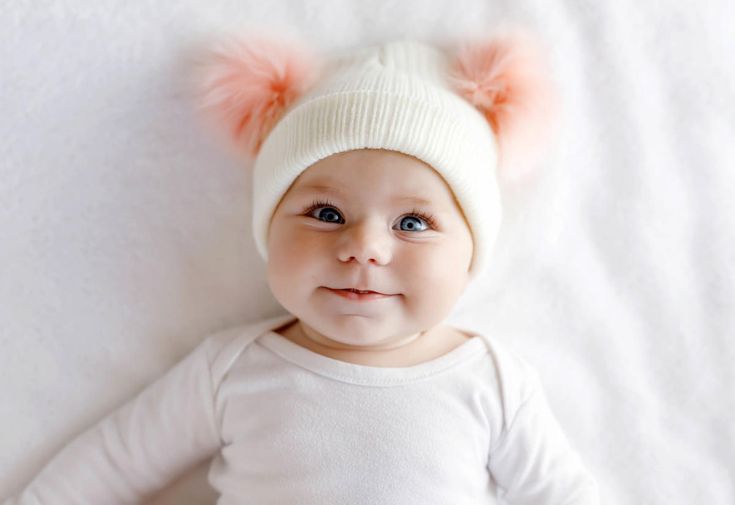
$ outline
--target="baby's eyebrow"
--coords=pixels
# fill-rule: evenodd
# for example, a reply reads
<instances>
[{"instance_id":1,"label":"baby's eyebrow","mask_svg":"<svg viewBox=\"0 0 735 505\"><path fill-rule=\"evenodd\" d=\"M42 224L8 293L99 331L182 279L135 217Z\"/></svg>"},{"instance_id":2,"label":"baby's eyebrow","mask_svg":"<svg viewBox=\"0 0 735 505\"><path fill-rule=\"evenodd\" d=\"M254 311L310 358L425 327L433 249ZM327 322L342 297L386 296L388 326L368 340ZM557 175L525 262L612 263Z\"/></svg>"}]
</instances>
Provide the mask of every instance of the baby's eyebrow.
<instances>
[{"instance_id":1,"label":"baby's eyebrow","mask_svg":"<svg viewBox=\"0 0 735 505\"><path fill-rule=\"evenodd\" d=\"M344 198L345 194L343 191L337 188L322 184L309 184L301 186L297 189L297 192L314 191L330 194L333 194ZM405 201L427 206L432 205L432 201L416 196L400 196L393 198L393 201L399 202L403 202Z\"/></svg>"},{"instance_id":2,"label":"baby's eyebrow","mask_svg":"<svg viewBox=\"0 0 735 505\"><path fill-rule=\"evenodd\" d=\"M297 192L315 191L325 193L329 193L334 194L340 196L344 196L344 192L341 190L327 185L321 184L310 184L306 185L303 185L298 188Z\"/></svg>"}]
</instances>

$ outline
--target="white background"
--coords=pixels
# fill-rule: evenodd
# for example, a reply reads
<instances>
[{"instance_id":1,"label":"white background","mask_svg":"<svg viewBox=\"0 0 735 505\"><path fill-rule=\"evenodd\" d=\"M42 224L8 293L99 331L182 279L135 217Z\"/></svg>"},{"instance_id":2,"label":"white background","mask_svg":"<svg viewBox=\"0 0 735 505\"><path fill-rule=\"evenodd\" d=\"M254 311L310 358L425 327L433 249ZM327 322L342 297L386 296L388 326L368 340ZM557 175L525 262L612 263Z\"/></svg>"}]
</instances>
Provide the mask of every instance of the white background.
<instances>
[{"instance_id":1,"label":"white background","mask_svg":"<svg viewBox=\"0 0 735 505\"><path fill-rule=\"evenodd\" d=\"M564 104L557 147L533 181L505 191L506 219L491 270L461 298L451 322L505 340L540 370L552 408L572 442L600 482L603 504L735 504L732 470L735 465L735 303L735 40L731 30L735 12L731 0L705 2L412 0L408 1L86 1L2 1L0 11L0 499L20 490L61 447L167 370L210 331L283 312L267 289L264 266L251 237L249 164L230 152L196 114L187 81L195 53L219 34L281 29L298 34L325 52L403 36L454 41L472 33L489 33L499 20L523 22L547 39ZM214 499L202 465L161 493L155 504L212 504Z\"/></svg>"}]
</instances>

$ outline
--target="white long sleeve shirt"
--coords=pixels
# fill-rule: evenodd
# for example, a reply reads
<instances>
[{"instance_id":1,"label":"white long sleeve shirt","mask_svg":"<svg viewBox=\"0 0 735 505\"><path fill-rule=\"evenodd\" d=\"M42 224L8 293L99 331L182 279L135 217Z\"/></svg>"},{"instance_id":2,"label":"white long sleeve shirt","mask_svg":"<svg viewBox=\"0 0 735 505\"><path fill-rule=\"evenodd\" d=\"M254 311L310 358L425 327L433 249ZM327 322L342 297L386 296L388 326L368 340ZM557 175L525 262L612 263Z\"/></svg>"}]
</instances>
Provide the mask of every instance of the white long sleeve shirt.
<instances>
[{"instance_id":1,"label":"white long sleeve shirt","mask_svg":"<svg viewBox=\"0 0 735 505\"><path fill-rule=\"evenodd\" d=\"M335 360L302 347L272 331L294 318L285 315L217 332L209 336L174 367L139 394L70 443L52 459L18 496L7 498L2 505L118 505L138 503L202 460L212 458L208 481L220 495L217 505L347 505L487 505L501 503L524 505L597 505L598 486L563 433L548 406L538 375L531 365L495 339L477 334L447 354L411 367L393 368L366 366Z\"/></svg>"}]
</instances>

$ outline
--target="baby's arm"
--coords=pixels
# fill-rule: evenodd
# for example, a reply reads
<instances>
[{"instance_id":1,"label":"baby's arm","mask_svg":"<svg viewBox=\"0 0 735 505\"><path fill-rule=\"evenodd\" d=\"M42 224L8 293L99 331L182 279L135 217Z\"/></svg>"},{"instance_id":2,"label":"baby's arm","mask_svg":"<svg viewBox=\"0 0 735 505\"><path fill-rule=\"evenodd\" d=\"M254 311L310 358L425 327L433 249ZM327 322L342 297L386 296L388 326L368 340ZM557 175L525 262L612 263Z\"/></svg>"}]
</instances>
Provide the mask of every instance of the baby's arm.
<instances>
[{"instance_id":1,"label":"baby's arm","mask_svg":"<svg viewBox=\"0 0 735 505\"><path fill-rule=\"evenodd\" d=\"M214 406L213 382L210 365L217 348L214 338L208 338L166 373L132 399L65 446L41 471L18 496L6 498L1 505L109 505L138 503L153 492L163 487L180 473L214 453L221 446Z\"/></svg>"},{"instance_id":2,"label":"baby's arm","mask_svg":"<svg viewBox=\"0 0 735 505\"><path fill-rule=\"evenodd\" d=\"M488 467L500 489L499 494L505 502L514 505L595 505L599 503L597 482L584 466L579 456L572 448L552 412L546 398L536 371L531 369L529 392L516 411L507 428L503 431L490 452Z\"/></svg>"}]
</instances>

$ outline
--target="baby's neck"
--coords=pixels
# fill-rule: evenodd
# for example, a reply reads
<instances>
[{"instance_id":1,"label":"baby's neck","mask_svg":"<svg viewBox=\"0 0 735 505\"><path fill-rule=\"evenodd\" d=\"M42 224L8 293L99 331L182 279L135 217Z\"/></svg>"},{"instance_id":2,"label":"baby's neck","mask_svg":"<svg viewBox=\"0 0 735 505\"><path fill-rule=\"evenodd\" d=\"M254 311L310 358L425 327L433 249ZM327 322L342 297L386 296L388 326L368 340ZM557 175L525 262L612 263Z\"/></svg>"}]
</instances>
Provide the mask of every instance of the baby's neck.
<instances>
[{"instance_id":1,"label":"baby's neck","mask_svg":"<svg viewBox=\"0 0 735 505\"><path fill-rule=\"evenodd\" d=\"M438 325L429 331L422 333L417 337L404 345L383 350L366 350L340 349L328 347L311 339L304 333L297 319L286 326L279 328L274 331L300 346L322 355L338 360L361 365L383 367L406 367L415 365L435 359L449 352L468 340L471 336L461 331L446 325Z\"/></svg>"}]
</instances>

